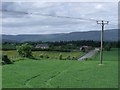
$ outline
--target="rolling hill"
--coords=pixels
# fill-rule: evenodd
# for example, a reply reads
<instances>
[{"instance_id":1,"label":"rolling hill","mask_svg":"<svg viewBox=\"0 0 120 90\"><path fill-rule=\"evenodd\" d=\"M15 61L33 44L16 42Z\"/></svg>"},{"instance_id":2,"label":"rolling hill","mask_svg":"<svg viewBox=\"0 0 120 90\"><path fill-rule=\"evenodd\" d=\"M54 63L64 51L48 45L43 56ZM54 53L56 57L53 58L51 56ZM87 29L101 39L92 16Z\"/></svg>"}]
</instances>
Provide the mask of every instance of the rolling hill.
<instances>
[{"instance_id":1,"label":"rolling hill","mask_svg":"<svg viewBox=\"0 0 120 90\"><path fill-rule=\"evenodd\" d=\"M6 41L14 41L18 42L33 41L63 41L78 40L87 40L100 41L100 33L102 32L98 31L88 31L84 32L75 32L67 33L51 34L32 34L16 35L2 35L2 38L3 42ZM110 30L105 30L104 33L104 41L117 41L118 39L118 29L112 29Z\"/></svg>"}]
</instances>

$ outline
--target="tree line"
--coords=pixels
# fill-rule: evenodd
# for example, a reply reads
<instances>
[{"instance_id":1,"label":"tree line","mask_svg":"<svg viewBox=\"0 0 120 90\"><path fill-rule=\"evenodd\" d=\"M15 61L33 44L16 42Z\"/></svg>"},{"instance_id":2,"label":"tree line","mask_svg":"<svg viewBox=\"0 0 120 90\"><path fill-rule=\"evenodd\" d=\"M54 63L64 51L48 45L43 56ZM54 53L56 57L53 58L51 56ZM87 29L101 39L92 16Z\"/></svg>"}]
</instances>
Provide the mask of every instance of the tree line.
<instances>
[{"instance_id":1,"label":"tree line","mask_svg":"<svg viewBox=\"0 0 120 90\"><path fill-rule=\"evenodd\" d=\"M84 41L65 41L51 42L41 42L43 41L35 42L24 42L20 43L16 42L3 42L2 44L2 48L0 49L5 50L16 50L16 47L21 45L25 43L27 43L32 46L32 50L35 51L40 51L38 50L45 51L52 51L50 50L61 51L62 50L63 51L78 50L80 47L85 45L88 46L96 47L100 47L100 41L94 41L90 40L88 41L82 40ZM112 48L119 48L120 46L120 41L118 42L114 42L104 41L103 44L104 47L110 46ZM48 44L49 48L45 49L37 48L34 47L38 44Z\"/></svg>"}]
</instances>

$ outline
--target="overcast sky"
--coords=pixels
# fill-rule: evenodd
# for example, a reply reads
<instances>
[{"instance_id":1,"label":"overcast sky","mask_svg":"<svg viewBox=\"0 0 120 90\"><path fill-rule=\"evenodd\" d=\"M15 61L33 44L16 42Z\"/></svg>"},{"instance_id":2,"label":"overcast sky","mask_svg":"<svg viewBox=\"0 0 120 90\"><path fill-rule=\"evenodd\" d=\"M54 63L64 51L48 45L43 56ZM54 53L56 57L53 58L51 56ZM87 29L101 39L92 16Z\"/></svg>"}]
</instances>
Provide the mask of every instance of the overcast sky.
<instances>
[{"instance_id":1,"label":"overcast sky","mask_svg":"<svg viewBox=\"0 0 120 90\"><path fill-rule=\"evenodd\" d=\"M42 34L65 33L79 31L85 31L100 30L101 28L101 26L96 24L96 22L95 21L79 20L71 19L59 18L47 16L35 15L38 14L46 14L54 16L66 16L78 18L85 18L90 19L88 18L97 19L101 19L110 21L109 25L106 25L106 29L113 29L117 28L118 16L118 4L117 2L113 3L115 2L107 3L109 2L99 3L77 2L70 2L72 3L64 2L60 2L62 3L56 2L51 3L49 2L31 2L33 3L28 2L24 3L26 2L3 2L2 4L2 8L3 10L14 11L26 12L31 13L31 12L34 14L27 14L11 12L2 12L2 34L15 34L13 35L20 34Z\"/></svg>"}]
</instances>

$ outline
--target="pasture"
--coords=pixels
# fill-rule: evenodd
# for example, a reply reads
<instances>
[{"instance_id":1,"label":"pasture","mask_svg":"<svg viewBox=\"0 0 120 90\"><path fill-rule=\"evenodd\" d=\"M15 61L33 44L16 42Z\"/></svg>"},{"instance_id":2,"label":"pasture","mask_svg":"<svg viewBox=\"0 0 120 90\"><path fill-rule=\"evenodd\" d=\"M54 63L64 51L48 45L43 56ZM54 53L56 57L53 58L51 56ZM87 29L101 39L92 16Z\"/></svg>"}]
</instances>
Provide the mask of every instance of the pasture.
<instances>
[{"instance_id":1,"label":"pasture","mask_svg":"<svg viewBox=\"0 0 120 90\"><path fill-rule=\"evenodd\" d=\"M85 52L77 52L79 51L75 52L64 52L50 51L33 51L32 53L34 57L35 57L39 58L41 54L44 55L50 56L49 57L49 59L58 59L58 58L60 54L64 57L63 58L69 57L67 56L73 57L77 57L77 58L81 57L84 53ZM14 59L20 57L17 52L16 50L10 50L10 51L0 51L1 52L2 52L3 56L5 54L6 56L7 54L9 58Z\"/></svg>"},{"instance_id":2,"label":"pasture","mask_svg":"<svg viewBox=\"0 0 120 90\"><path fill-rule=\"evenodd\" d=\"M13 64L9 65L5 65L2 67L3 71L3 76L2 80L3 84L3 88L117 88L118 86L118 58L117 49L111 49L113 50L108 52L104 51L104 58L103 65L99 65L99 54L98 54L91 59L93 60L82 61L64 60L48 59L38 60L26 59L16 62Z\"/></svg>"},{"instance_id":3,"label":"pasture","mask_svg":"<svg viewBox=\"0 0 120 90\"><path fill-rule=\"evenodd\" d=\"M103 51L103 60L106 61L118 61L118 49L116 48L112 48L111 51ZM94 61L99 60L100 56L100 53L97 53L96 55L92 57L92 60L96 60Z\"/></svg>"}]
</instances>

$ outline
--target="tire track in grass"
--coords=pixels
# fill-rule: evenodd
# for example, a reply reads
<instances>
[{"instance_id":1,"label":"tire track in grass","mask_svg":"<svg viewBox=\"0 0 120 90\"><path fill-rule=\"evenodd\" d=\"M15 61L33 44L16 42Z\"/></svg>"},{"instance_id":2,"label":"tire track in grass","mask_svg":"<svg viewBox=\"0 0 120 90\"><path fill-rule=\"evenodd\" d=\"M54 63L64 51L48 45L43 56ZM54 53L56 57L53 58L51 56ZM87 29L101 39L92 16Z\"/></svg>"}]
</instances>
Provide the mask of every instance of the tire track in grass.
<instances>
[{"instance_id":1,"label":"tire track in grass","mask_svg":"<svg viewBox=\"0 0 120 90\"><path fill-rule=\"evenodd\" d=\"M50 82L53 78L57 76L60 72L59 71L56 75L52 76L46 81L44 82L46 82L46 86L49 87L51 87L52 86Z\"/></svg>"},{"instance_id":2,"label":"tire track in grass","mask_svg":"<svg viewBox=\"0 0 120 90\"><path fill-rule=\"evenodd\" d=\"M71 63L70 65L65 68L68 68L62 71L63 72L58 72L58 73L52 76L46 81L45 82L47 83L45 83L47 87L52 87L51 82L52 79L67 71L68 71L68 70L72 64L73 64L75 63ZM27 79L24 83L24 85L28 87L29 88L35 88L28 83L32 82L30 81L40 76L40 74L38 74L36 75L31 77Z\"/></svg>"},{"instance_id":3,"label":"tire track in grass","mask_svg":"<svg viewBox=\"0 0 120 90\"><path fill-rule=\"evenodd\" d=\"M59 72L56 74L52 76L46 81L44 82L46 82L46 86L50 88L52 88L51 80L55 78L63 73L67 72L71 65L75 63L71 63L70 65L65 68L68 68L64 70L60 72Z\"/></svg>"},{"instance_id":4,"label":"tire track in grass","mask_svg":"<svg viewBox=\"0 0 120 90\"><path fill-rule=\"evenodd\" d=\"M36 78L40 76L40 74L36 74L38 75L33 76L25 81L24 84L26 86L29 88L34 88L29 84L31 80Z\"/></svg>"}]
</instances>

